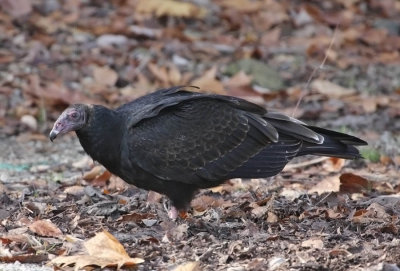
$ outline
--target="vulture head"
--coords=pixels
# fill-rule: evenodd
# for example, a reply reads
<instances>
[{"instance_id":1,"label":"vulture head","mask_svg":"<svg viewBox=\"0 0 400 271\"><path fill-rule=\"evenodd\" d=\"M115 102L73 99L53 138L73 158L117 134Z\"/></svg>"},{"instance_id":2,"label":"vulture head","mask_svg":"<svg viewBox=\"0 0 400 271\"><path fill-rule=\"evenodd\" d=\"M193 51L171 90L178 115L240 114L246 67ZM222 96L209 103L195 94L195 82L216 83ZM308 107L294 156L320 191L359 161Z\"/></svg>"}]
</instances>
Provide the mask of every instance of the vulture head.
<instances>
[{"instance_id":1,"label":"vulture head","mask_svg":"<svg viewBox=\"0 0 400 271\"><path fill-rule=\"evenodd\" d=\"M50 140L52 141L58 136L69 132L78 130L84 127L87 122L88 106L83 104L75 104L64 110L64 111L55 122L53 127L49 135Z\"/></svg>"}]
</instances>

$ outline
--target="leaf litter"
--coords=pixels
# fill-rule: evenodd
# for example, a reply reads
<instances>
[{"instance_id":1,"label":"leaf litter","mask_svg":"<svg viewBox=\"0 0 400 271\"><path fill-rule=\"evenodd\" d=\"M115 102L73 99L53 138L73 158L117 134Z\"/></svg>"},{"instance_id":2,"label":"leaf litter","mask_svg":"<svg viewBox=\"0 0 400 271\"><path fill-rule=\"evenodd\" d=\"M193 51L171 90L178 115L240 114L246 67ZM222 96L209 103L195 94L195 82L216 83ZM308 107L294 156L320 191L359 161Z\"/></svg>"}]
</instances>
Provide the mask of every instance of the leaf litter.
<instances>
[{"instance_id":1,"label":"leaf litter","mask_svg":"<svg viewBox=\"0 0 400 271\"><path fill-rule=\"evenodd\" d=\"M399 120L400 115L399 68L399 4L395 1L341 1L304 3L296 1L111 1L100 3L93 1L6 1L1 2L0 18L3 41L0 51L0 178L1 182L0 213L0 261L5 262L43 263L56 259L70 268L99 265L120 267L135 258L137 270L266 270L308 269L343 270L381 270L398 267L400 255L398 232L399 224ZM320 64L326 53L326 61L311 83L310 88L295 115L310 123L356 134L368 140L372 150L365 150L366 159L359 161L345 161L341 159L299 159L287 167L281 175L265 180L233 180L213 189L201 191L192 203L192 209L186 220L169 221L164 207L165 199L157 193L143 191L125 184L85 156L75 137L66 136L63 143L51 145L46 138L50 124L63 108L74 102L86 102L116 106L157 88L178 84L201 85L205 90L245 98L264 106L291 114L312 71ZM98 255L113 255L112 259L98 261L90 256L91 239L100 229L106 229L92 247Z\"/></svg>"}]
</instances>

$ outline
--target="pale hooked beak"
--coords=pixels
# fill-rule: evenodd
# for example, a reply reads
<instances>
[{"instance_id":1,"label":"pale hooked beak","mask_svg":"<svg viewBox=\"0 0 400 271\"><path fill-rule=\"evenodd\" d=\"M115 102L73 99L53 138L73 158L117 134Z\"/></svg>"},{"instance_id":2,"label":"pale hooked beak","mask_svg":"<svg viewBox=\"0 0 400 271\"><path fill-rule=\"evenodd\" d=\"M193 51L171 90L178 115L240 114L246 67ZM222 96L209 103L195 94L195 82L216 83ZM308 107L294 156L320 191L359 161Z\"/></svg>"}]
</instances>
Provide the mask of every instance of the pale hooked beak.
<instances>
[{"instance_id":1,"label":"pale hooked beak","mask_svg":"<svg viewBox=\"0 0 400 271\"><path fill-rule=\"evenodd\" d=\"M49 135L49 139L53 142L53 141L57 136L60 132L53 128L50 133Z\"/></svg>"}]
</instances>

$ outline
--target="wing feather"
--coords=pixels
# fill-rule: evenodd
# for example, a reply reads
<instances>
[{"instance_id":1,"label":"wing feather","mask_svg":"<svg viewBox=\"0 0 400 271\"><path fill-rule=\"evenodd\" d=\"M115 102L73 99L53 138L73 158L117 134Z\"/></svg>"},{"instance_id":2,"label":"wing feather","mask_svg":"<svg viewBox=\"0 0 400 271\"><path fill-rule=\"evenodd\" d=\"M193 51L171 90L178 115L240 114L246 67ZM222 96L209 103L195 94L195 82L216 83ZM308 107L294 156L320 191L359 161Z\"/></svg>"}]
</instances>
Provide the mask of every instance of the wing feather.
<instances>
[{"instance_id":1,"label":"wing feather","mask_svg":"<svg viewBox=\"0 0 400 271\"><path fill-rule=\"evenodd\" d=\"M128 132L129 159L144 170L166 181L175 181L202 186L209 186L209 181L222 181L229 174L259 152L268 144L272 142L271 137L277 137L277 131L271 126L265 125L263 118L252 117L250 112L238 109L233 105L225 101L205 98L206 99L188 100L166 108L159 112L156 118L143 119L136 125L131 126Z\"/></svg>"}]
</instances>

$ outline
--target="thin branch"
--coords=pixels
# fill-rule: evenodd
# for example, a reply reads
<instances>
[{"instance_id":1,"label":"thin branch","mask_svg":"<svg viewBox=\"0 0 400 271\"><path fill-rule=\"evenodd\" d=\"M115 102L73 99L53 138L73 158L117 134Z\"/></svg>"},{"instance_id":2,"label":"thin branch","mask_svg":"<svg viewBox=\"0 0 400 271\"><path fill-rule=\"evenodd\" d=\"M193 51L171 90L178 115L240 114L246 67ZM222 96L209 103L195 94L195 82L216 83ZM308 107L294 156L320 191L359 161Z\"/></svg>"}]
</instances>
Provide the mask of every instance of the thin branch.
<instances>
[{"instance_id":1,"label":"thin branch","mask_svg":"<svg viewBox=\"0 0 400 271\"><path fill-rule=\"evenodd\" d=\"M309 166L320 163L324 161L329 159L329 157L319 157L315 159L314 159L299 163L294 164L290 164L285 167L282 171L285 172L289 171L293 169L306 167Z\"/></svg>"},{"instance_id":2,"label":"thin branch","mask_svg":"<svg viewBox=\"0 0 400 271\"><path fill-rule=\"evenodd\" d=\"M319 66L315 68L314 69L307 81L306 85L302 94L297 102L295 107L292 113L292 116L293 118L300 104L304 97L308 94L311 81L319 70L322 69L328 57L328 53L331 49L333 45L336 35L339 24L336 24L333 34L332 38L328 47L325 53L324 59L323 60Z\"/></svg>"}]
</instances>

